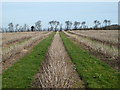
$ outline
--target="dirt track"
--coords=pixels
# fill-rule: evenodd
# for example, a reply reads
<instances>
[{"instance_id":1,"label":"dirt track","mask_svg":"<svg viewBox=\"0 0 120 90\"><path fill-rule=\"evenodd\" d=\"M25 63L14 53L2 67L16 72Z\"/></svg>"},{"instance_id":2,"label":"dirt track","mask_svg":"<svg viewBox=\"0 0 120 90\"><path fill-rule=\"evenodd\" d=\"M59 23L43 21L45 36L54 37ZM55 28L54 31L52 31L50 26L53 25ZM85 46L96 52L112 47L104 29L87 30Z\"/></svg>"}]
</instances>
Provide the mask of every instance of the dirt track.
<instances>
[{"instance_id":1,"label":"dirt track","mask_svg":"<svg viewBox=\"0 0 120 90\"><path fill-rule=\"evenodd\" d=\"M35 79L32 84L32 87L39 88L79 88L77 87L81 88L84 88L84 84L80 79L80 78L74 68L73 64L71 62L70 58L68 56L66 51L65 50L64 46L60 37L59 32L57 32L50 47L46 56L46 58L42 65L42 67L39 71L35 77Z\"/></svg>"}]
</instances>

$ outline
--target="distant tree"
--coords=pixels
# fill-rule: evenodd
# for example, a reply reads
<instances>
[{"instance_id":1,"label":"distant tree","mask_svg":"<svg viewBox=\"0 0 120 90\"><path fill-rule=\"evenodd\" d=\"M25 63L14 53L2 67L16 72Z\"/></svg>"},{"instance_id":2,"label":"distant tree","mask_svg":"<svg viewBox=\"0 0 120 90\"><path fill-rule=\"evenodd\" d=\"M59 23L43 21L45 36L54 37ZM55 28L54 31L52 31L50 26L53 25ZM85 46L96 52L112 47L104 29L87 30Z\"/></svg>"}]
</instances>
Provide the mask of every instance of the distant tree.
<instances>
[{"instance_id":1,"label":"distant tree","mask_svg":"<svg viewBox=\"0 0 120 90\"><path fill-rule=\"evenodd\" d=\"M54 28L54 21L50 21L49 23L50 27L50 30L51 32Z\"/></svg>"},{"instance_id":2,"label":"distant tree","mask_svg":"<svg viewBox=\"0 0 120 90\"><path fill-rule=\"evenodd\" d=\"M65 28L66 30L70 30L72 25L72 22L70 21L65 21L66 26L65 24L66 27Z\"/></svg>"},{"instance_id":3,"label":"distant tree","mask_svg":"<svg viewBox=\"0 0 120 90\"><path fill-rule=\"evenodd\" d=\"M85 26L86 22L84 20L81 24L81 26L84 30L86 28L86 24Z\"/></svg>"},{"instance_id":4,"label":"distant tree","mask_svg":"<svg viewBox=\"0 0 120 90\"><path fill-rule=\"evenodd\" d=\"M94 19L94 24L95 24L94 28L97 28L97 22L99 21L95 20Z\"/></svg>"},{"instance_id":5,"label":"distant tree","mask_svg":"<svg viewBox=\"0 0 120 90\"><path fill-rule=\"evenodd\" d=\"M108 26L112 25L111 24L111 20L106 21L108 22Z\"/></svg>"},{"instance_id":6,"label":"distant tree","mask_svg":"<svg viewBox=\"0 0 120 90\"><path fill-rule=\"evenodd\" d=\"M15 27L15 31L18 31L19 24L16 24Z\"/></svg>"},{"instance_id":7,"label":"distant tree","mask_svg":"<svg viewBox=\"0 0 120 90\"><path fill-rule=\"evenodd\" d=\"M29 29L28 28L27 24L24 24L23 28L23 32L24 30L25 32Z\"/></svg>"},{"instance_id":8,"label":"distant tree","mask_svg":"<svg viewBox=\"0 0 120 90\"><path fill-rule=\"evenodd\" d=\"M96 20L94 22L95 25L94 28L99 28L97 27L101 25L100 21Z\"/></svg>"},{"instance_id":9,"label":"distant tree","mask_svg":"<svg viewBox=\"0 0 120 90\"><path fill-rule=\"evenodd\" d=\"M62 31L62 24L60 24L60 31Z\"/></svg>"},{"instance_id":10,"label":"distant tree","mask_svg":"<svg viewBox=\"0 0 120 90\"><path fill-rule=\"evenodd\" d=\"M14 32L14 27L12 22L8 24L8 29L10 32Z\"/></svg>"},{"instance_id":11,"label":"distant tree","mask_svg":"<svg viewBox=\"0 0 120 90\"><path fill-rule=\"evenodd\" d=\"M36 30L39 31L41 30L41 25L42 27L41 22L40 20L36 22L35 25Z\"/></svg>"},{"instance_id":12,"label":"distant tree","mask_svg":"<svg viewBox=\"0 0 120 90\"><path fill-rule=\"evenodd\" d=\"M34 31L34 26L31 26L31 31Z\"/></svg>"},{"instance_id":13,"label":"distant tree","mask_svg":"<svg viewBox=\"0 0 120 90\"><path fill-rule=\"evenodd\" d=\"M56 32L58 28L58 25L61 23L58 21L54 21L55 29Z\"/></svg>"},{"instance_id":14,"label":"distant tree","mask_svg":"<svg viewBox=\"0 0 120 90\"><path fill-rule=\"evenodd\" d=\"M22 26L19 26L19 27L18 31L21 32L22 32Z\"/></svg>"},{"instance_id":15,"label":"distant tree","mask_svg":"<svg viewBox=\"0 0 120 90\"><path fill-rule=\"evenodd\" d=\"M106 19L102 22L106 24L104 25L107 26L108 20L106 20Z\"/></svg>"},{"instance_id":16,"label":"distant tree","mask_svg":"<svg viewBox=\"0 0 120 90\"><path fill-rule=\"evenodd\" d=\"M74 24L74 29L78 29L78 28L80 24L80 22L75 21Z\"/></svg>"},{"instance_id":17,"label":"distant tree","mask_svg":"<svg viewBox=\"0 0 120 90\"><path fill-rule=\"evenodd\" d=\"M51 27L50 26L51 30L53 30L57 31L57 30L60 23L59 21L50 21L49 24Z\"/></svg>"},{"instance_id":18,"label":"distant tree","mask_svg":"<svg viewBox=\"0 0 120 90\"><path fill-rule=\"evenodd\" d=\"M96 22L98 23L97 27L98 25L101 29L101 22L100 21Z\"/></svg>"}]
</instances>

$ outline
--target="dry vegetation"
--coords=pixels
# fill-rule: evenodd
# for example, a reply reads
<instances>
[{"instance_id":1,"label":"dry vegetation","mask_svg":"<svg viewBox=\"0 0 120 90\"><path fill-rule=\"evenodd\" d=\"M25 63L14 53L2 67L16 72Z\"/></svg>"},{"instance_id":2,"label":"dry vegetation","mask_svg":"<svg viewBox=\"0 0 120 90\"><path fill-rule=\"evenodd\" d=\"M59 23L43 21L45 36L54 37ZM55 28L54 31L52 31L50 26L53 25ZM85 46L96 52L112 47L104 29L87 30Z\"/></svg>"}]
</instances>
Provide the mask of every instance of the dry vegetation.
<instances>
[{"instance_id":1,"label":"dry vegetation","mask_svg":"<svg viewBox=\"0 0 120 90\"><path fill-rule=\"evenodd\" d=\"M109 39L110 36L110 40L109 41L113 43L114 42L118 43L116 42L118 41L117 37L118 39L117 29L116 31L112 30L114 31L107 31L101 30L97 31L99 30L96 30L92 31L76 31L64 32L66 35L74 39L75 40L79 43L83 45L83 47L85 46L92 51L93 49L94 53L99 54L97 53L102 54L102 58L104 55L104 58L107 58L105 62L106 62L112 66L114 66L112 67L118 70L119 69L118 64L118 48L116 46L112 46L112 47L107 44L104 44L104 41ZM98 38L96 39L103 40L103 42L94 40L89 38L86 37ZM97 34L94 33L96 32ZM100 36L103 35L105 36ZM106 33L107 32L109 33Z\"/></svg>"},{"instance_id":2,"label":"dry vegetation","mask_svg":"<svg viewBox=\"0 0 120 90\"><path fill-rule=\"evenodd\" d=\"M21 53L23 55L26 53L27 49L28 48L33 46L37 41L41 40L50 34L51 34L51 32L43 34L45 33L41 32L29 32L27 33L23 32L23 33L21 32L19 33L12 33L14 34L10 33L4 33L3 35L4 41L3 39L4 43L2 46L2 57L3 69L9 66L7 65L8 61L10 64L14 64L12 63L15 62L16 58L20 56L18 56L16 55ZM27 38L29 37L29 39L25 39ZM20 39L17 38L21 37L20 38ZM12 61L11 59L12 57ZM9 38L10 37L12 38Z\"/></svg>"},{"instance_id":3,"label":"dry vegetation","mask_svg":"<svg viewBox=\"0 0 120 90\"><path fill-rule=\"evenodd\" d=\"M98 84L98 88L105 87L117 87L117 83L118 73L116 70L119 70L118 61L118 30L83 30L79 31L78 30L74 31L70 31L66 32L67 31L60 32L60 36L58 31L54 37L55 31L52 35L52 32L27 32L7 33L3 33L2 37L1 38L3 42L4 43L0 42L2 47L0 51L1 51L2 58L3 70L9 67L8 63L13 66L9 69L5 70L4 77L4 87L12 87L11 84L12 82L13 86L23 87L27 87L31 84L32 88L87 88L85 87L96 88ZM22 53L26 54L19 62L14 63L16 59L12 57L17 57L18 53ZM26 52L29 52L27 56ZM28 49L30 47L31 51ZM39 65L39 61L40 63L40 68ZM19 83L14 83L14 82L18 82ZM15 59L14 61L11 59ZM46 39L44 38L49 37ZM104 62L100 61L103 60ZM107 64L103 63L106 62ZM113 67L114 69L110 68ZM113 82L114 84L110 83ZM33 52L32 50L33 47ZM23 81L24 83L21 82Z\"/></svg>"},{"instance_id":4,"label":"dry vegetation","mask_svg":"<svg viewBox=\"0 0 120 90\"><path fill-rule=\"evenodd\" d=\"M118 46L118 30L79 30L75 31L69 31L79 35L83 36L87 38L91 38L90 39L102 42L103 44L107 44L112 46L116 46L114 45Z\"/></svg>"},{"instance_id":5,"label":"dry vegetation","mask_svg":"<svg viewBox=\"0 0 120 90\"><path fill-rule=\"evenodd\" d=\"M77 73L74 68L72 62L71 64L70 59L66 52L63 44L58 32L57 33L55 36L51 46L48 51L46 58L47 59L43 62L42 66L42 70L41 68L39 72L36 76L36 78L33 84L33 87L44 88L71 88L69 87L74 88L72 87L77 88L82 88L84 87L83 83L80 79Z\"/></svg>"}]
</instances>

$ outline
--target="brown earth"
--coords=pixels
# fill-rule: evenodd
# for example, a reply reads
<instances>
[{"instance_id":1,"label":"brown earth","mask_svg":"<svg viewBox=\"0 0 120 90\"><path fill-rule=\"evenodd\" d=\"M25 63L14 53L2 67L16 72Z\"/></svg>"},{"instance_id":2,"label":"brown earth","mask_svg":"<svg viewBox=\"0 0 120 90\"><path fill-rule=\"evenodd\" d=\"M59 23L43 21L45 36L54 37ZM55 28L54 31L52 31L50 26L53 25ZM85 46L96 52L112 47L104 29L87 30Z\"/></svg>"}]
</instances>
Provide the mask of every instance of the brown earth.
<instances>
[{"instance_id":1,"label":"brown earth","mask_svg":"<svg viewBox=\"0 0 120 90\"><path fill-rule=\"evenodd\" d=\"M65 49L59 34L59 32L57 32L50 47L46 56L46 58L42 65L42 66L39 71L35 76L35 80L33 81L32 86L34 88L84 88L84 84L82 80L80 78L75 70L74 66L71 61Z\"/></svg>"}]
</instances>

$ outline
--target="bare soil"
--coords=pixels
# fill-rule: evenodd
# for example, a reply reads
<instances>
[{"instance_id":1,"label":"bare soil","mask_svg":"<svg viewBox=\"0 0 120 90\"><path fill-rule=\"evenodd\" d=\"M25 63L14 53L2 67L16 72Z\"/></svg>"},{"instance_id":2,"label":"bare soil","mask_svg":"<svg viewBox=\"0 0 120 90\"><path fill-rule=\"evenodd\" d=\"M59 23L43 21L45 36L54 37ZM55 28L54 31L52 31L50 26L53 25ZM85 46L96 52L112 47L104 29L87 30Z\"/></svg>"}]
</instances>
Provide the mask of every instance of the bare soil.
<instances>
[{"instance_id":1,"label":"bare soil","mask_svg":"<svg viewBox=\"0 0 120 90\"><path fill-rule=\"evenodd\" d=\"M43 61L42 66L39 71L35 76L35 80L33 81L32 86L34 88L84 88L84 84L82 80L81 80L74 67L74 66L71 61L65 49L62 41L60 37L59 32L57 32L50 47L46 56L46 59Z\"/></svg>"}]
</instances>

